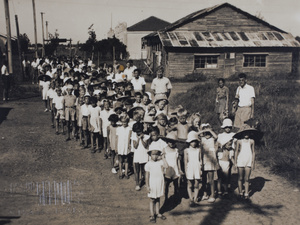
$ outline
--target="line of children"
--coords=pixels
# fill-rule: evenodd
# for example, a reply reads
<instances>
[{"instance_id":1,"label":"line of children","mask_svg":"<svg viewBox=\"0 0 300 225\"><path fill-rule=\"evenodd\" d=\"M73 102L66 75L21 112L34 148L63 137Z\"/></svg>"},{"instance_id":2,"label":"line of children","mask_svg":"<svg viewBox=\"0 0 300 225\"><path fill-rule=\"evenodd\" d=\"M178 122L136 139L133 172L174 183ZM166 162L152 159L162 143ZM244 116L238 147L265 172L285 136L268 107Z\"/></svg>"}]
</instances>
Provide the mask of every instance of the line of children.
<instances>
[{"instance_id":1,"label":"line of children","mask_svg":"<svg viewBox=\"0 0 300 225\"><path fill-rule=\"evenodd\" d=\"M209 124L201 124L201 113L194 113L190 116L183 107L179 107L168 115L168 99L163 96L159 96L152 100L150 95L144 89L135 92L126 80L114 80L112 66L108 66L110 72L106 75L100 75L96 70L82 73L64 73L65 83L53 78L47 91L49 109L54 113L56 134L60 134L60 127L65 134L65 124L67 128L67 141L71 141L71 133L73 139L78 140L84 149L90 148L92 153L103 150L105 159L110 157L111 172L118 175L120 179L125 178L129 179L133 172L135 176L135 190L139 192L145 183L150 199L150 221L155 222L156 218L167 219L164 215L160 213L160 198L165 195L165 202L169 202L169 186L172 182L174 189L174 199L178 200L180 196L180 186L183 182L187 182L187 191L190 202L190 206L194 206L201 199L213 203L217 197L223 196L228 197L231 169L234 164L238 167L239 179L238 183L239 195L249 199L249 177L255 160L254 145L254 130L249 134L246 129L236 134L232 132L232 121L227 118L223 120L221 128L225 131L218 135L214 132ZM243 192L243 180L246 184ZM123 75L119 65L119 73ZM139 72L134 70L138 78ZM42 81L46 82L47 76ZM61 89L65 90L64 96ZM82 71L86 70L83 66Z\"/></svg>"}]
</instances>

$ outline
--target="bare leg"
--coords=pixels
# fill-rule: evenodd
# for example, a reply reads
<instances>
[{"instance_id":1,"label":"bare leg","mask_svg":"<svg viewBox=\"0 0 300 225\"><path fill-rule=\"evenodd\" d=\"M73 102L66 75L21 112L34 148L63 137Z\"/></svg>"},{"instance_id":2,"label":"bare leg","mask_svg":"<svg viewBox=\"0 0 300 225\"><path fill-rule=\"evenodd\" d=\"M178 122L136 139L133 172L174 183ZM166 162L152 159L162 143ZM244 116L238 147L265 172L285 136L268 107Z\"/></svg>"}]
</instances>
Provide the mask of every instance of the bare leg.
<instances>
[{"instance_id":1,"label":"bare leg","mask_svg":"<svg viewBox=\"0 0 300 225\"><path fill-rule=\"evenodd\" d=\"M99 148L99 133L95 133L94 136L95 134L95 138L96 140L95 139L96 145L96 150L100 149Z\"/></svg>"},{"instance_id":2,"label":"bare leg","mask_svg":"<svg viewBox=\"0 0 300 225\"><path fill-rule=\"evenodd\" d=\"M215 189L214 180L214 171L209 171L208 174L208 180L210 185L211 195L210 193L210 198L214 198Z\"/></svg>"},{"instance_id":3,"label":"bare leg","mask_svg":"<svg viewBox=\"0 0 300 225\"><path fill-rule=\"evenodd\" d=\"M96 135L92 132L90 132L91 146L92 151L94 148L94 135Z\"/></svg>"},{"instance_id":4,"label":"bare leg","mask_svg":"<svg viewBox=\"0 0 300 225\"><path fill-rule=\"evenodd\" d=\"M123 160L122 156L119 156L119 176L122 177L123 175L122 171L123 165Z\"/></svg>"},{"instance_id":5,"label":"bare leg","mask_svg":"<svg viewBox=\"0 0 300 225\"><path fill-rule=\"evenodd\" d=\"M188 180L187 190L190 201L193 201L193 196L192 187L193 185L191 180Z\"/></svg>"},{"instance_id":6,"label":"bare leg","mask_svg":"<svg viewBox=\"0 0 300 225\"><path fill-rule=\"evenodd\" d=\"M156 198L158 199L155 199L155 211L156 213L154 214L159 215L161 214L159 212L160 208L160 198Z\"/></svg>"},{"instance_id":7,"label":"bare leg","mask_svg":"<svg viewBox=\"0 0 300 225\"><path fill-rule=\"evenodd\" d=\"M199 181L197 180L195 180L194 189L194 202L197 202L199 191Z\"/></svg>"},{"instance_id":8,"label":"bare leg","mask_svg":"<svg viewBox=\"0 0 300 225\"><path fill-rule=\"evenodd\" d=\"M245 196L248 196L249 194L249 180L251 173L251 167L245 167L245 174L244 178L245 186Z\"/></svg>"},{"instance_id":9,"label":"bare leg","mask_svg":"<svg viewBox=\"0 0 300 225\"><path fill-rule=\"evenodd\" d=\"M243 178L245 170L245 168L243 167L238 167L238 190L240 195L242 195L243 187Z\"/></svg>"},{"instance_id":10,"label":"bare leg","mask_svg":"<svg viewBox=\"0 0 300 225\"><path fill-rule=\"evenodd\" d=\"M154 217L154 211L155 199L151 198L150 201L150 216L153 217Z\"/></svg>"},{"instance_id":11,"label":"bare leg","mask_svg":"<svg viewBox=\"0 0 300 225\"><path fill-rule=\"evenodd\" d=\"M165 186L165 202L168 198L169 186L171 182L171 179L167 178L164 180L166 181Z\"/></svg>"},{"instance_id":12,"label":"bare leg","mask_svg":"<svg viewBox=\"0 0 300 225\"><path fill-rule=\"evenodd\" d=\"M128 176L128 162L125 162L125 176Z\"/></svg>"},{"instance_id":13,"label":"bare leg","mask_svg":"<svg viewBox=\"0 0 300 225\"><path fill-rule=\"evenodd\" d=\"M139 163L134 163L134 170L135 176L136 186L139 186L140 176L140 167Z\"/></svg>"}]
</instances>

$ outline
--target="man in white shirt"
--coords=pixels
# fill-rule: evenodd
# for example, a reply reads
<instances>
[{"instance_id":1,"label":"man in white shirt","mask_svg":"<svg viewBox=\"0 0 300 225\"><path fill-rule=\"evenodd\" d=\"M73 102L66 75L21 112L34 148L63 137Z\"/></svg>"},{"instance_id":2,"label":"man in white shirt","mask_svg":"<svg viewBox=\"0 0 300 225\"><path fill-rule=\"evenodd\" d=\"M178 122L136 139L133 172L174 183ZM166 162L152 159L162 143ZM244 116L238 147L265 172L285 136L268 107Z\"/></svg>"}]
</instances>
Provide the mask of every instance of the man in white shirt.
<instances>
[{"instance_id":1,"label":"man in white shirt","mask_svg":"<svg viewBox=\"0 0 300 225\"><path fill-rule=\"evenodd\" d=\"M135 92L139 92L144 93L145 91L145 87L146 83L144 78L142 77L140 77L141 71L142 70L136 69L134 71L134 77L131 81L132 84Z\"/></svg>"},{"instance_id":2,"label":"man in white shirt","mask_svg":"<svg viewBox=\"0 0 300 225\"><path fill-rule=\"evenodd\" d=\"M9 62L5 61L1 68L1 75L3 86L3 101L8 101L9 99L10 83L11 78L8 70L8 63Z\"/></svg>"},{"instance_id":3,"label":"man in white shirt","mask_svg":"<svg viewBox=\"0 0 300 225\"><path fill-rule=\"evenodd\" d=\"M239 99L238 108L235 115L234 126L234 127L241 128L244 124L244 122L254 117L254 108L255 96L255 92L253 87L247 84L247 79L246 74L243 73L239 74L239 82L240 86L237 89L235 98Z\"/></svg>"},{"instance_id":4,"label":"man in white shirt","mask_svg":"<svg viewBox=\"0 0 300 225\"><path fill-rule=\"evenodd\" d=\"M38 83L37 79L38 75L38 67L39 63L36 58L34 58L31 64L32 70L32 84L37 83Z\"/></svg>"},{"instance_id":5,"label":"man in white shirt","mask_svg":"<svg viewBox=\"0 0 300 225\"><path fill-rule=\"evenodd\" d=\"M153 92L154 96L165 96L168 98L170 95L172 87L171 83L169 79L163 76L164 72L164 68L161 66L157 69L156 73L157 77L153 79L151 86L151 88Z\"/></svg>"},{"instance_id":6,"label":"man in white shirt","mask_svg":"<svg viewBox=\"0 0 300 225\"><path fill-rule=\"evenodd\" d=\"M137 67L133 65L133 61L132 60L128 60L126 64L127 67L126 68L124 71L124 74L127 75L127 80L130 82L131 81L133 77L133 73L136 68L137 70Z\"/></svg>"}]
</instances>

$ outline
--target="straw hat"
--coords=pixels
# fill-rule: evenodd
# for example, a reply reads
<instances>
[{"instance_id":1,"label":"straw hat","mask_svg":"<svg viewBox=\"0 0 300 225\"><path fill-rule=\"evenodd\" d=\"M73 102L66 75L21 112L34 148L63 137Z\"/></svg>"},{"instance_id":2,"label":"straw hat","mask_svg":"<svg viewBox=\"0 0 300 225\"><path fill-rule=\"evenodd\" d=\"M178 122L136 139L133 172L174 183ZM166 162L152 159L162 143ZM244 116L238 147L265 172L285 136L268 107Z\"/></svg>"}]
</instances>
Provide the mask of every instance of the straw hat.
<instances>
[{"instance_id":1,"label":"straw hat","mask_svg":"<svg viewBox=\"0 0 300 225\"><path fill-rule=\"evenodd\" d=\"M255 141L259 141L263 136L263 132L260 131L254 128L252 128L248 125L246 124L232 137L238 139L243 139L246 134L250 136L249 137L250 139L254 139Z\"/></svg>"},{"instance_id":2,"label":"straw hat","mask_svg":"<svg viewBox=\"0 0 300 225\"><path fill-rule=\"evenodd\" d=\"M123 109L124 107L123 103L119 102L115 102L114 107L114 111L115 111L120 108Z\"/></svg>"},{"instance_id":3,"label":"straw hat","mask_svg":"<svg viewBox=\"0 0 300 225\"><path fill-rule=\"evenodd\" d=\"M106 96L109 97L111 97L115 96L116 93L114 91L110 90L108 91Z\"/></svg>"},{"instance_id":4,"label":"straw hat","mask_svg":"<svg viewBox=\"0 0 300 225\"><path fill-rule=\"evenodd\" d=\"M149 97L149 100L152 101L151 94L150 92L145 92L145 95L146 93Z\"/></svg>"},{"instance_id":5,"label":"straw hat","mask_svg":"<svg viewBox=\"0 0 300 225\"><path fill-rule=\"evenodd\" d=\"M194 131L190 131L188 134L186 142L189 143L196 140L197 141L199 141L198 133Z\"/></svg>"},{"instance_id":6,"label":"straw hat","mask_svg":"<svg viewBox=\"0 0 300 225\"><path fill-rule=\"evenodd\" d=\"M157 104L158 102L163 100L166 101L166 104L170 103L169 102L166 96L158 96L154 98L156 99L155 100L154 103Z\"/></svg>"},{"instance_id":7,"label":"straw hat","mask_svg":"<svg viewBox=\"0 0 300 225\"><path fill-rule=\"evenodd\" d=\"M82 86L84 85L84 82L83 81L79 81L79 85Z\"/></svg>"},{"instance_id":8,"label":"straw hat","mask_svg":"<svg viewBox=\"0 0 300 225\"><path fill-rule=\"evenodd\" d=\"M143 111L143 115L145 112L145 111L143 107L137 106L132 108L128 111L128 114L131 119L132 117L133 119L133 115L134 111L138 110L139 111Z\"/></svg>"},{"instance_id":9,"label":"straw hat","mask_svg":"<svg viewBox=\"0 0 300 225\"><path fill-rule=\"evenodd\" d=\"M224 118L221 128L230 127L234 126L233 125L232 120L228 118L226 118L225 120Z\"/></svg>"},{"instance_id":10,"label":"straw hat","mask_svg":"<svg viewBox=\"0 0 300 225\"><path fill-rule=\"evenodd\" d=\"M84 96L85 97L91 97L89 93L87 91Z\"/></svg>"}]
</instances>

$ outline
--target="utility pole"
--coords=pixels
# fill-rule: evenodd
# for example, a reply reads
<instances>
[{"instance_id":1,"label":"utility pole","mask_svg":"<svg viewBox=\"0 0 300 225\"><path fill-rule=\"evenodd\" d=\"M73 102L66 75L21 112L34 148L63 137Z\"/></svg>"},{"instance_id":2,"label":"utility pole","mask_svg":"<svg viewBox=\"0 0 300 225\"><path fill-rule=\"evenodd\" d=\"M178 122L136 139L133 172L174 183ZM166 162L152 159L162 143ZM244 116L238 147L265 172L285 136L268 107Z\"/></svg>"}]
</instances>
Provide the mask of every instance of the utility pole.
<instances>
[{"instance_id":1,"label":"utility pole","mask_svg":"<svg viewBox=\"0 0 300 225\"><path fill-rule=\"evenodd\" d=\"M37 32L36 19L36 15L35 4L35 0L32 0L33 10L34 26L35 43L35 57L38 58L38 54L37 39Z\"/></svg>"},{"instance_id":2,"label":"utility pole","mask_svg":"<svg viewBox=\"0 0 300 225\"><path fill-rule=\"evenodd\" d=\"M42 30L42 43L43 47L42 52L42 57L46 56L45 55L45 50L44 39L45 41L44 36L44 28L43 15L46 13L42 12L41 13Z\"/></svg>"},{"instance_id":3,"label":"utility pole","mask_svg":"<svg viewBox=\"0 0 300 225\"><path fill-rule=\"evenodd\" d=\"M18 49L19 61L22 73L23 82L25 79L24 69L22 62L22 53L20 41L19 26L18 21L18 17L16 14L15 17L16 29L17 35ZM26 61L25 63L27 63Z\"/></svg>"},{"instance_id":4,"label":"utility pole","mask_svg":"<svg viewBox=\"0 0 300 225\"><path fill-rule=\"evenodd\" d=\"M46 40L49 40L48 25L48 21L46 21Z\"/></svg>"},{"instance_id":5,"label":"utility pole","mask_svg":"<svg viewBox=\"0 0 300 225\"><path fill-rule=\"evenodd\" d=\"M11 74L13 73L12 60L12 53L11 36L10 18L9 9L9 5L8 0L4 0L5 14L6 22L7 40L7 54L8 66L9 74Z\"/></svg>"}]
</instances>

